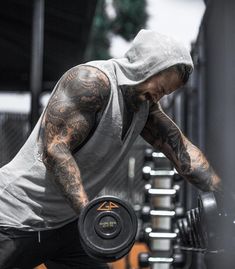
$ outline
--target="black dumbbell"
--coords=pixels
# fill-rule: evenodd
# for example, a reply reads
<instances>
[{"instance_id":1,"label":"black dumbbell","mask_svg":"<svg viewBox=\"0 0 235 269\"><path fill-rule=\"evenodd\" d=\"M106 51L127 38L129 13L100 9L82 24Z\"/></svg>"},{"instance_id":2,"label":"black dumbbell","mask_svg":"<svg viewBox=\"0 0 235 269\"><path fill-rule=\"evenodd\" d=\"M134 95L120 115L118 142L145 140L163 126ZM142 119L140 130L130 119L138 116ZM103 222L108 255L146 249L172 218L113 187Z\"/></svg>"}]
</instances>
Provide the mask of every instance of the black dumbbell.
<instances>
[{"instance_id":1,"label":"black dumbbell","mask_svg":"<svg viewBox=\"0 0 235 269\"><path fill-rule=\"evenodd\" d=\"M80 215L79 220L79 230L81 242L85 251L86 251L88 255L103 262L111 262L119 259L126 255L130 250L134 243L137 231L137 218L133 209L128 203L123 201L116 197L110 196L104 196L92 200L84 209Z\"/></svg>"},{"instance_id":2,"label":"black dumbbell","mask_svg":"<svg viewBox=\"0 0 235 269\"><path fill-rule=\"evenodd\" d=\"M234 221L234 217L230 218L228 213L219 209L215 195L213 192L206 192L208 193L203 193L198 196L198 206L200 221L199 229L202 236L204 240L205 248L206 246L207 251L217 251L226 248L226 244L230 241L234 234L232 236L231 232L235 230L233 227L235 222ZM228 233L228 241L226 238L226 233Z\"/></svg>"},{"instance_id":3,"label":"black dumbbell","mask_svg":"<svg viewBox=\"0 0 235 269\"><path fill-rule=\"evenodd\" d=\"M177 221L177 225L179 232L179 237L181 240L182 246L189 249L197 251L206 251L208 252L222 250L224 247L223 243L228 240L224 240L224 236L226 235L226 229L222 235L221 229L228 219L226 214L226 218L224 218L224 215L219 212L216 199L214 193L210 192L208 193L202 193L198 198L198 208L193 209L189 210L186 214L186 218L180 219ZM231 228L234 224L234 221L232 217L230 220Z\"/></svg>"},{"instance_id":4,"label":"black dumbbell","mask_svg":"<svg viewBox=\"0 0 235 269\"><path fill-rule=\"evenodd\" d=\"M216 192L212 192L204 193L200 194L198 198L198 206L200 214L200 224L201 222L200 230L203 235L205 239L205 245L208 252L233 253L235 248L235 222L234 199L234 193L231 187L224 186L224 190L223 193Z\"/></svg>"},{"instance_id":5,"label":"black dumbbell","mask_svg":"<svg viewBox=\"0 0 235 269\"><path fill-rule=\"evenodd\" d=\"M150 256L150 254L146 252L145 252L138 254L138 260L140 269L141 268L145 268L150 266L153 264L172 264L176 266L184 264L185 260L183 253L178 252L180 253L175 254L174 253L172 257L162 256Z\"/></svg>"}]
</instances>

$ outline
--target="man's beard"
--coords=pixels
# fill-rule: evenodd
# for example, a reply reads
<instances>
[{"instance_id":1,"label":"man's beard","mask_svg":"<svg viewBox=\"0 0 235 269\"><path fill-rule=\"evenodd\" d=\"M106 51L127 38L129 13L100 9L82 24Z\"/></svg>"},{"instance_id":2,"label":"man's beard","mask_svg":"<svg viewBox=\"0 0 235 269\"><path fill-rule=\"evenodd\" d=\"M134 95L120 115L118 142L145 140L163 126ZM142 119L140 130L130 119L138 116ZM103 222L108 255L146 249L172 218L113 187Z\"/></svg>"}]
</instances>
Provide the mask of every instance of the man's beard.
<instances>
[{"instance_id":1,"label":"man's beard","mask_svg":"<svg viewBox=\"0 0 235 269\"><path fill-rule=\"evenodd\" d=\"M141 99L140 94L135 90L133 86L125 86L125 85L121 87L121 88L124 98L125 101L127 106L135 112L139 110L140 106L143 102L145 100Z\"/></svg>"}]
</instances>

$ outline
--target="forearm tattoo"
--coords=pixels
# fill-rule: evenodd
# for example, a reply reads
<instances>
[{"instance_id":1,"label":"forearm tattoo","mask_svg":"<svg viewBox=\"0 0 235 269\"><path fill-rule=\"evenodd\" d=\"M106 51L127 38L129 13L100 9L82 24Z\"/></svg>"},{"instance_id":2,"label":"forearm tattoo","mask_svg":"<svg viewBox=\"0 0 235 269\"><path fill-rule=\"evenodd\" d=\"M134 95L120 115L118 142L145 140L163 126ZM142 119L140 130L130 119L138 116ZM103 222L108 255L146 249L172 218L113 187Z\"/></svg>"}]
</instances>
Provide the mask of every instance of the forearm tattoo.
<instances>
[{"instance_id":1,"label":"forearm tattoo","mask_svg":"<svg viewBox=\"0 0 235 269\"><path fill-rule=\"evenodd\" d=\"M56 183L75 211L79 213L82 207L86 204L88 199L83 187L79 168L75 160L72 155L72 151L82 143L87 137L95 125L96 114L102 112L108 101L110 92L108 79L102 72L95 68L84 66L80 66L72 69L65 74L59 84L58 87L51 98L43 119L40 134L40 139L43 145L43 161L47 168L52 172Z\"/></svg>"},{"instance_id":2,"label":"forearm tattoo","mask_svg":"<svg viewBox=\"0 0 235 269\"><path fill-rule=\"evenodd\" d=\"M220 189L220 180L200 150L184 137L184 136L179 129L170 118L163 113L159 108L155 109L151 111L146 125L142 133L142 135L146 141L150 143L153 147L163 152L173 163L178 172L194 185L204 191L212 191Z\"/></svg>"},{"instance_id":3,"label":"forearm tattoo","mask_svg":"<svg viewBox=\"0 0 235 269\"><path fill-rule=\"evenodd\" d=\"M187 139L185 142L187 152L189 153L190 157L190 163L191 167L190 172L187 176L187 179L191 182L197 187L204 191L221 191L221 183L220 179L211 166L202 152L195 146L190 142Z\"/></svg>"}]
</instances>

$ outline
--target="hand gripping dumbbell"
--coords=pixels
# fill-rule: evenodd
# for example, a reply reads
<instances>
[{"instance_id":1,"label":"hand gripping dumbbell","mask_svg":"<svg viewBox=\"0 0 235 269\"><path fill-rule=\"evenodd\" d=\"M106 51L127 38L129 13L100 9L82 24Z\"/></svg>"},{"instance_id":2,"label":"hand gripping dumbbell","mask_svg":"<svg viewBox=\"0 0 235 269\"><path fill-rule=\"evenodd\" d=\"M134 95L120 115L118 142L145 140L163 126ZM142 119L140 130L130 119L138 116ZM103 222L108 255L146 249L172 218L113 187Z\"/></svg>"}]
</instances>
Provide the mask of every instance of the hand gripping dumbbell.
<instances>
[{"instance_id":1,"label":"hand gripping dumbbell","mask_svg":"<svg viewBox=\"0 0 235 269\"><path fill-rule=\"evenodd\" d=\"M80 214L78 227L80 235L81 244L88 255L103 262L111 262L119 259L126 255L130 250L134 243L137 231L137 218L133 209L128 203L123 201L116 197L110 196L104 196L92 200L84 209Z\"/></svg>"}]
</instances>

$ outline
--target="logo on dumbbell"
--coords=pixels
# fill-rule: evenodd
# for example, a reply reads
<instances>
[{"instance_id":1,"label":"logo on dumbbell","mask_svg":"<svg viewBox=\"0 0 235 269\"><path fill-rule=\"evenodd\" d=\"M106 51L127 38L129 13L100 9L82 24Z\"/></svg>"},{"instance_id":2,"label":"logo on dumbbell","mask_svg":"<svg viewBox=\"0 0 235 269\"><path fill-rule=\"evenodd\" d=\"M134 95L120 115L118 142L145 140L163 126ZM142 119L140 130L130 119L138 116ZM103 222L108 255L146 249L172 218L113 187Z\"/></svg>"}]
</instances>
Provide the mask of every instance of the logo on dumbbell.
<instances>
[{"instance_id":1,"label":"logo on dumbbell","mask_svg":"<svg viewBox=\"0 0 235 269\"><path fill-rule=\"evenodd\" d=\"M102 203L97 209L97 211L111 211L115 208L119 208L120 207L116 204L110 201L108 202L106 201Z\"/></svg>"}]
</instances>

